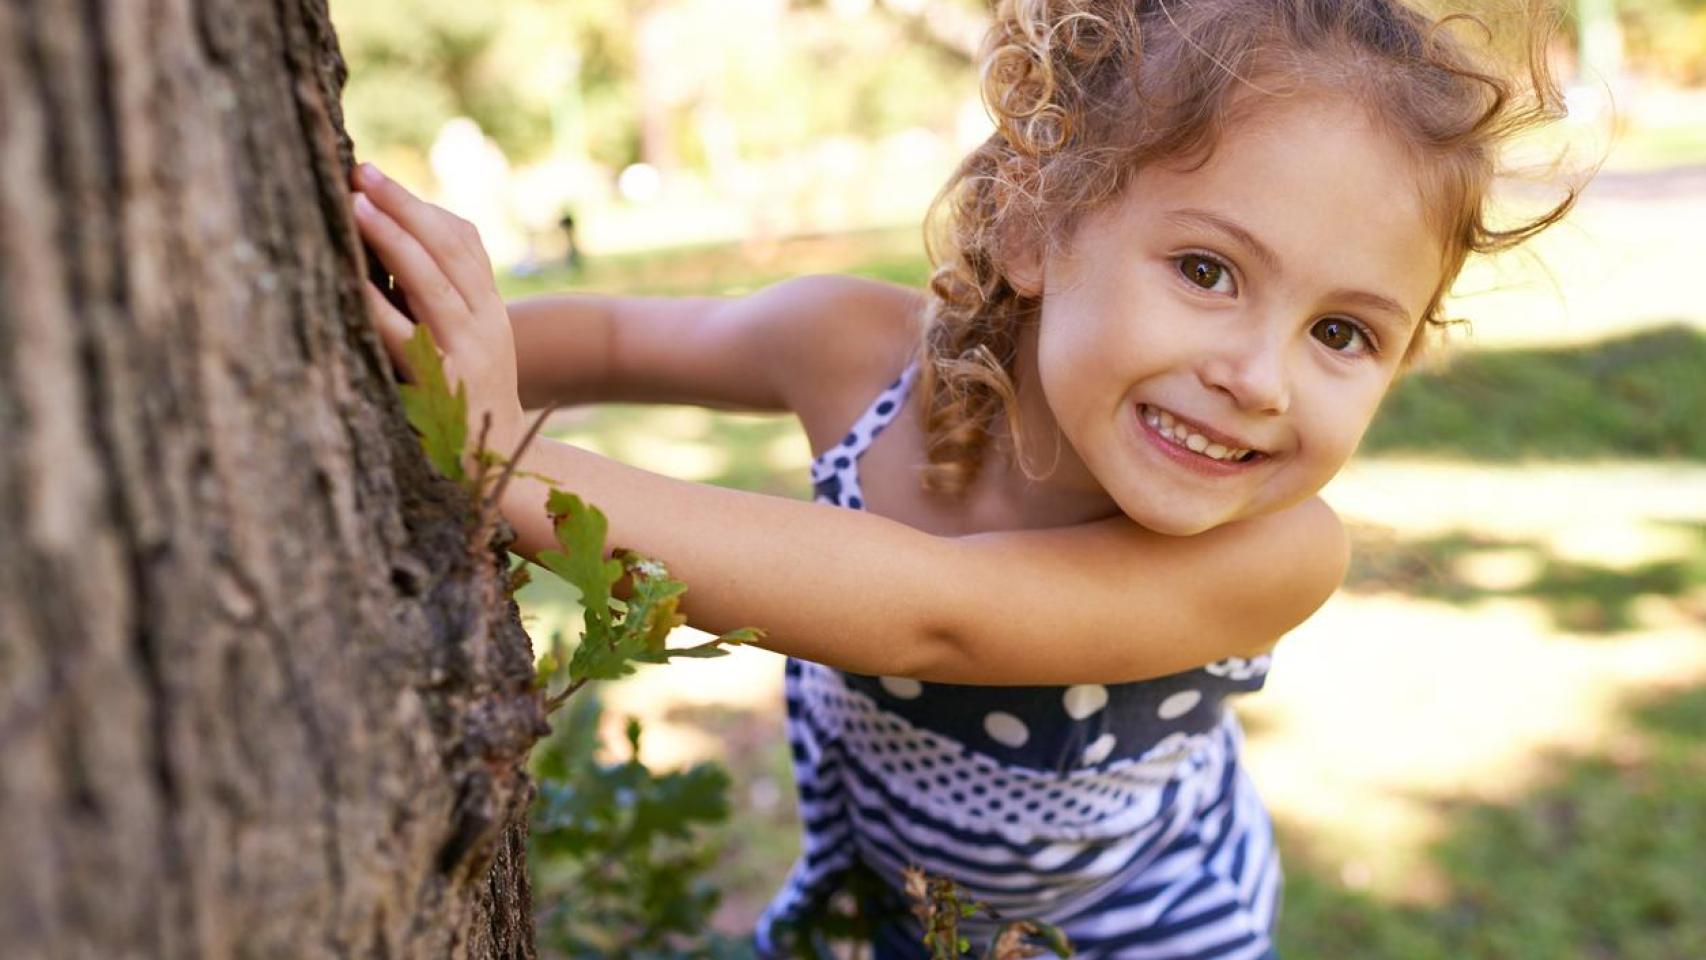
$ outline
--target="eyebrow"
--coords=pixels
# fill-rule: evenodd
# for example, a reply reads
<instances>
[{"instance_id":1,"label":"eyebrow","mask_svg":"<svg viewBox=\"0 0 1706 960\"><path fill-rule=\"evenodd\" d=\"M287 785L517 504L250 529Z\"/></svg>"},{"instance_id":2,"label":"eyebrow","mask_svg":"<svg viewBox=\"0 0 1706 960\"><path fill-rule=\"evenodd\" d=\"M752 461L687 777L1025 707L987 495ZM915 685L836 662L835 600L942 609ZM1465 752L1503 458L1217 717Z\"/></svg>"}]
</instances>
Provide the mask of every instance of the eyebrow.
<instances>
[{"instance_id":1,"label":"eyebrow","mask_svg":"<svg viewBox=\"0 0 1706 960\"><path fill-rule=\"evenodd\" d=\"M1188 227L1202 227L1221 233L1249 251L1271 271L1277 273L1282 271L1282 264L1277 254L1248 230L1233 221L1211 212L1194 208L1171 210L1163 218L1175 224ZM1329 299L1357 304L1367 309L1390 314L1392 319L1398 322L1401 330L1408 330L1413 324L1413 318L1397 301L1389 297L1362 290L1342 288L1332 292Z\"/></svg>"}]
</instances>

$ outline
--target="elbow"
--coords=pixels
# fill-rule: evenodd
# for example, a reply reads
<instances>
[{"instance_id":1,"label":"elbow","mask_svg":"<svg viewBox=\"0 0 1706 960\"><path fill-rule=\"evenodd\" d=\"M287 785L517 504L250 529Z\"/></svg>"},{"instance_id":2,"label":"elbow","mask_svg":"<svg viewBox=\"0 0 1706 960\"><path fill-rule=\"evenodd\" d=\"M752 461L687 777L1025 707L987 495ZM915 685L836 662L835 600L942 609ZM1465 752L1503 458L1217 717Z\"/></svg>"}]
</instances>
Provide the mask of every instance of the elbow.
<instances>
[{"instance_id":1,"label":"elbow","mask_svg":"<svg viewBox=\"0 0 1706 960\"><path fill-rule=\"evenodd\" d=\"M1311 617L1330 600L1342 585L1349 571L1351 552L1350 536L1335 512L1318 499L1307 505L1305 515L1306 524L1296 542L1305 545L1297 554L1287 576L1272 580L1260 602L1260 613L1251 612L1249 622L1261 625L1251 633L1262 639L1250 648L1252 653L1262 653L1272 649L1284 637Z\"/></svg>"},{"instance_id":2,"label":"elbow","mask_svg":"<svg viewBox=\"0 0 1706 960\"><path fill-rule=\"evenodd\" d=\"M981 635L974 627L977 609L976 591L966 589L963 581L949 576L903 576L894 582L909 582L910 590L892 598L899 603L884 619L893 627L892 644L883 656L882 675L937 682L955 682L966 675L966 666L973 662L975 641ZM908 530L908 543L896 547L895 554L912 557L919 562L911 568L919 572L962 569L964 543L955 539Z\"/></svg>"},{"instance_id":3,"label":"elbow","mask_svg":"<svg viewBox=\"0 0 1706 960\"><path fill-rule=\"evenodd\" d=\"M969 660L967 639L961 634L940 623L925 622L905 633L906 639L901 649L894 651L892 669L884 671L883 675L929 682L956 682Z\"/></svg>"},{"instance_id":4,"label":"elbow","mask_svg":"<svg viewBox=\"0 0 1706 960\"><path fill-rule=\"evenodd\" d=\"M967 585L979 582L976 576L969 575L956 578L931 578L917 585L918 593L910 605L916 612L904 634L908 639L897 655L899 675L923 681L963 684L969 676L986 672L979 660L987 658L991 627L990 597ZM968 552L973 545L965 538L933 537L920 553L929 557L929 569L971 571L975 557Z\"/></svg>"}]
</instances>

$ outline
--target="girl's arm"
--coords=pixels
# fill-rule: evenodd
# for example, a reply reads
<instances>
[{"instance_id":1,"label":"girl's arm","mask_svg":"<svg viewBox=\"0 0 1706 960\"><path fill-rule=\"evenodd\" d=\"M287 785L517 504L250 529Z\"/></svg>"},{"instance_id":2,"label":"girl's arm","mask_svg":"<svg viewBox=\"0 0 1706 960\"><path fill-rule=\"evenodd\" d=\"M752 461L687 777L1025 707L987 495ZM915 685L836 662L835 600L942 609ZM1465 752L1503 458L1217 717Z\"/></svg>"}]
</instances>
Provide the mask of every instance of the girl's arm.
<instances>
[{"instance_id":1,"label":"girl's arm","mask_svg":"<svg viewBox=\"0 0 1706 960\"><path fill-rule=\"evenodd\" d=\"M616 401L690 404L719 409L798 412L798 404L821 393L820 376L824 351L819 333L844 344L850 338L826 329L844 317L861 317L867 322L907 322L917 312L918 294L902 288L848 277L814 276L785 281L748 296L728 298L662 298L561 294L533 297L510 302L507 307L516 347L519 392L524 408ZM910 333L902 331L899 338L911 343Z\"/></svg>"},{"instance_id":2,"label":"girl's arm","mask_svg":"<svg viewBox=\"0 0 1706 960\"><path fill-rule=\"evenodd\" d=\"M642 471L567 445L545 441L524 454L520 468L549 476L603 510L610 520L610 543L662 560L690 589L682 604L694 625L716 633L748 625L766 629L770 649L859 673L971 684L1059 684L1128 681L1166 675L1232 656L1250 656L1270 647L1336 590L1349 555L1338 518L1319 500L1182 539L1155 534L1122 517L1071 527L940 538L873 514L680 481ZM501 508L519 535L514 548L530 558L556 546L545 511L545 486L536 480L513 480Z\"/></svg>"}]
</instances>

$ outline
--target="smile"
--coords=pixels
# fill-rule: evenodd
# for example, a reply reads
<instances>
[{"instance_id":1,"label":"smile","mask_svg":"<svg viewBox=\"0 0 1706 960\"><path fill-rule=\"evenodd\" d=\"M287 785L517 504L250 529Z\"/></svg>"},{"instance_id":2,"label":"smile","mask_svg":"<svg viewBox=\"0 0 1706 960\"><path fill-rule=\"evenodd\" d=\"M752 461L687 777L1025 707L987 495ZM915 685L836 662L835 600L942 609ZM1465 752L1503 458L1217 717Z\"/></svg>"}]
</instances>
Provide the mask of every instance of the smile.
<instances>
[{"instance_id":1,"label":"smile","mask_svg":"<svg viewBox=\"0 0 1706 960\"><path fill-rule=\"evenodd\" d=\"M1233 446L1235 442L1197 425L1191 424L1163 409L1146 404L1140 404L1138 413L1156 435L1180 450L1217 462L1229 464L1247 463L1261 455L1260 451L1245 447Z\"/></svg>"}]
</instances>

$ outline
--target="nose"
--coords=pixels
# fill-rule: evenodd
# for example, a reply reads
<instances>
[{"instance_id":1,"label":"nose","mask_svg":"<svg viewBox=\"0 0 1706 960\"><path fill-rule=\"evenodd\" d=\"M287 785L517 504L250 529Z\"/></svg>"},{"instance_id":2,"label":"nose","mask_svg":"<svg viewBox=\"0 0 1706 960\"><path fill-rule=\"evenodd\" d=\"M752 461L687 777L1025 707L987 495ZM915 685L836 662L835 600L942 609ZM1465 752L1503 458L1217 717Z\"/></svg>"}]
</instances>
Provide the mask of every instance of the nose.
<instances>
[{"instance_id":1,"label":"nose","mask_svg":"<svg viewBox=\"0 0 1706 960\"><path fill-rule=\"evenodd\" d=\"M1290 408L1290 381L1283 344L1266 337L1231 338L1237 342L1228 342L1224 349L1206 359L1200 367L1199 376L1206 387L1225 394L1243 411L1262 414L1283 414Z\"/></svg>"}]
</instances>

